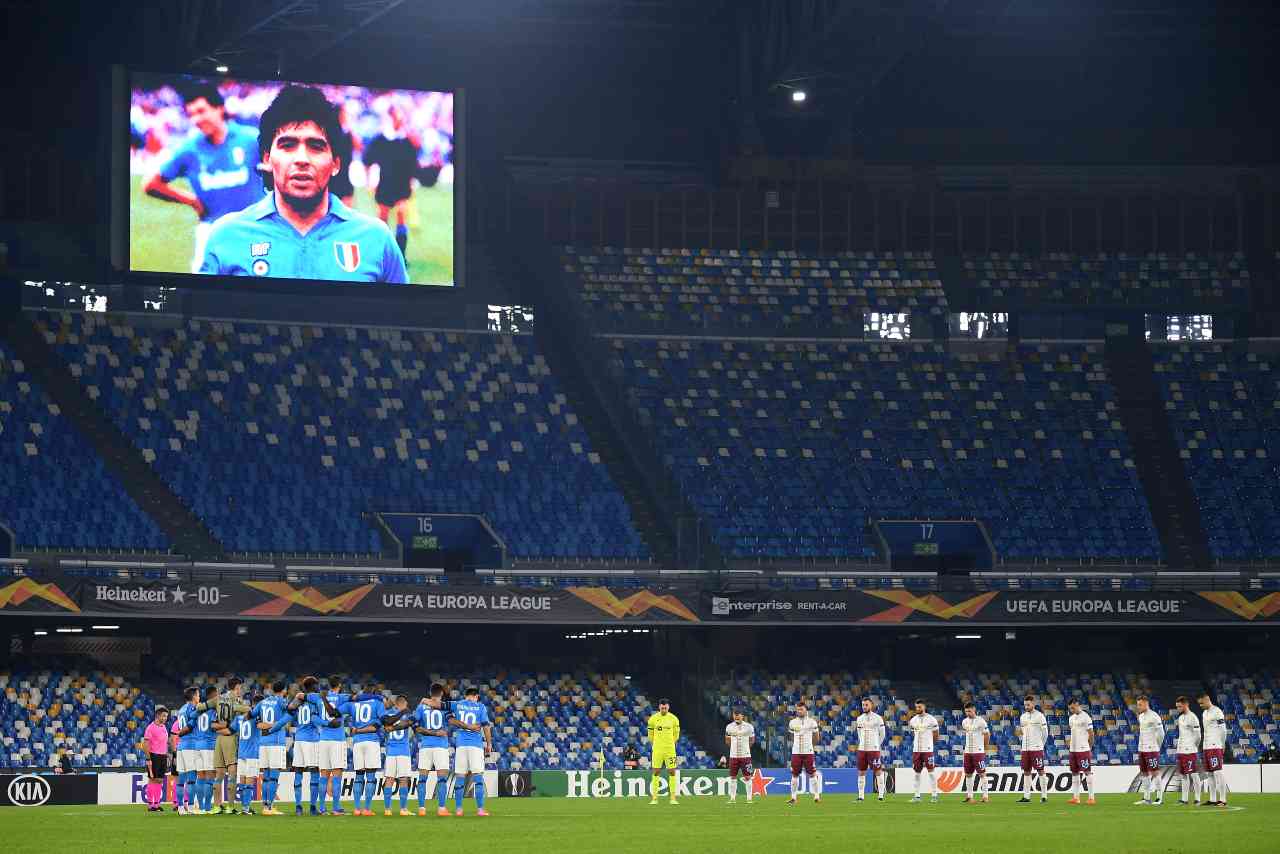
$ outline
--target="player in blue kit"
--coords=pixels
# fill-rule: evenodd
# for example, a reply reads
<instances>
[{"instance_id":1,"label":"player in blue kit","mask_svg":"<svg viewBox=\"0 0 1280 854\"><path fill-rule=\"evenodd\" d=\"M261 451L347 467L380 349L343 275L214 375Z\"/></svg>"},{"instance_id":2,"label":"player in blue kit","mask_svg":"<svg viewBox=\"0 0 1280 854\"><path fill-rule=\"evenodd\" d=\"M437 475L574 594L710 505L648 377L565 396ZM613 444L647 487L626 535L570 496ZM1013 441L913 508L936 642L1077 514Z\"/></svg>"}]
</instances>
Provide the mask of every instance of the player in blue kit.
<instances>
[{"instance_id":1,"label":"player in blue kit","mask_svg":"<svg viewBox=\"0 0 1280 854\"><path fill-rule=\"evenodd\" d=\"M413 719L418 739L418 767L419 777L418 800L418 816L425 816L428 784L432 770L436 776L437 816L447 816L447 780L450 768L449 743L443 685L433 684L428 695L413 712Z\"/></svg>"},{"instance_id":2,"label":"player in blue kit","mask_svg":"<svg viewBox=\"0 0 1280 854\"><path fill-rule=\"evenodd\" d=\"M342 714L334 716L329 714L327 707L338 708L350 699L350 694L341 691L341 679L337 675L328 678L329 690L321 697L317 697L320 701L321 722L318 728L319 732L318 755L320 772L326 780L326 789L331 797L333 815L345 815L341 803L343 776L347 763L346 727ZM319 812L323 814L325 810L322 802Z\"/></svg>"},{"instance_id":3,"label":"player in blue kit","mask_svg":"<svg viewBox=\"0 0 1280 854\"><path fill-rule=\"evenodd\" d=\"M396 698L394 708L400 715L400 719L386 727L385 753L386 757L383 780L384 816L392 816L391 798L391 781L395 781L398 795L401 816L409 816L408 799L412 773L412 755L414 718L410 713L407 697L401 695Z\"/></svg>"},{"instance_id":4,"label":"player in blue kit","mask_svg":"<svg viewBox=\"0 0 1280 854\"><path fill-rule=\"evenodd\" d=\"M278 789L280 774L286 767L286 754L287 732L282 728L276 727L293 709L288 701L282 694L287 686L283 681L274 682L265 697L253 707L252 714L261 733L259 747L259 765L262 777L263 793L263 815L279 815L284 814L274 809L275 796Z\"/></svg>"},{"instance_id":5,"label":"player in blue kit","mask_svg":"<svg viewBox=\"0 0 1280 854\"><path fill-rule=\"evenodd\" d=\"M197 739L193 736L196 711L195 707L200 702L199 689L193 686L184 690L184 704L175 712L170 732L178 736L176 760L178 775L175 792L178 813L182 815L195 814L198 810L193 801L198 760L194 753Z\"/></svg>"},{"instance_id":6,"label":"player in blue kit","mask_svg":"<svg viewBox=\"0 0 1280 854\"><path fill-rule=\"evenodd\" d=\"M255 815L251 805L257 788L259 774L258 770L260 733L251 711L237 715L234 721L234 728L238 738L237 749L237 762L238 782L237 793L243 815ZM263 696L259 695L253 698L254 705L261 702Z\"/></svg>"},{"instance_id":7,"label":"player in blue kit","mask_svg":"<svg viewBox=\"0 0 1280 854\"><path fill-rule=\"evenodd\" d=\"M408 279L405 258L385 223L346 207L329 189L330 183L345 165L333 148L342 133L337 111L317 88L286 86L262 115L258 138L258 167L270 192L264 199L215 223L207 243L199 273L228 276L257 276L361 282L407 283Z\"/></svg>"},{"instance_id":8,"label":"player in blue kit","mask_svg":"<svg viewBox=\"0 0 1280 854\"><path fill-rule=\"evenodd\" d=\"M195 784L197 808L200 813L214 813L213 804L214 773L214 754L218 735L229 732L227 723L218 719L216 705L219 690L214 686L208 686L199 694L204 700L196 707L193 731L194 747L197 763Z\"/></svg>"},{"instance_id":9,"label":"player in blue kit","mask_svg":"<svg viewBox=\"0 0 1280 854\"><path fill-rule=\"evenodd\" d=\"M324 715L323 700L318 696L319 680L313 676L307 676L301 682L303 698L293 715L297 725L294 735L292 764L294 773L294 787L295 815L303 815L302 796L303 773L308 775L310 801L310 816L318 815L317 803L321 793L321 780L319 766L319 725Z\"/></svg>"},{"instance_id":10,"label":"player in blue kit","mask_svg":"<svg viewBox=\"0 0 1280 854\"><path fill-rule=\"evenodd\" d=\"M381 767L380 729L385 725L395 723L401 716L399 712L389 714L381 696L376 694L362 694L334 708L325 698L326 712L331 716L344 715L349 718L352 729L352 756L355 775L353 790L355 802L354 816L372 816L371 803L377 787L376 771Z\"/></svg>"},{"instance_id":11,"label":"player in blue kit","mask_svg":"<svg viewBox=\"0 0 1280 854\"><path fill-rule=\"evenodd\" d=\"M478 816L486 816L484 775L486 756L492 752L491 724L487 709L479 700L479 689L472 685L466 689L464 699L453 704L449 724L455 728L454 799L456 816L463 815L462 805L467 779L473 777Z\"/></svg>"},{"instance_id":12,"label":"player in blue kit","mask_svg":"<svg viewBox=\"0 0 1280 854\"><path fill-rule=\"evenodd\" d=\"M186 113L193 127L189 136L170 152L157 171L144 181L143 190L148 196L192 207L197 217L191 272L198 272L204 258L207 239L214 222L225 215L239 211L262 199L263 193L255 168L258 135L252 129L228 120L222 96L213 84L197 83L184 88L181 95ZM186 192L172 183L183 176L191 184L192 192Z\"/></svg>"}]
</instances>

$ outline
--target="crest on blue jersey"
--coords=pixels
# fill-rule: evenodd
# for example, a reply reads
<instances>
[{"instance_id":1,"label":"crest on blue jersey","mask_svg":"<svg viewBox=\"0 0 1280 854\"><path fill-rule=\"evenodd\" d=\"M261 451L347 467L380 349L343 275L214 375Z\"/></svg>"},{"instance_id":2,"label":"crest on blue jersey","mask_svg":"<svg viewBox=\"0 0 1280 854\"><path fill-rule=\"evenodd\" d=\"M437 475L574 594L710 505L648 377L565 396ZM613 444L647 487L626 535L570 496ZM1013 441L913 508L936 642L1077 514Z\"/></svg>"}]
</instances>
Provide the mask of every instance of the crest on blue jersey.
<instances>
[{"instance_id":1,"label":"crest on blue jersey","mask_svg":"<svg viewBox=\"0 0 1280 854\"><path fill-rule=\"evenodd\" d=\"M257 276L266 276L270 268L266 259L262 258L257 258L252 265L252 272Z\"/></svg>"},{"instance_id":2,"label":"crest on blue jersey","mask_svg":"<svg viewBox=\"0 0 1280 854\"><path fill-rule=\"evenodd\" d=\"M351 273L355 272L360 262L360 250L358 242L347 242L335 241L334 246L335 258L339 267L346 272Z\"/></svg>"}]
</instances>

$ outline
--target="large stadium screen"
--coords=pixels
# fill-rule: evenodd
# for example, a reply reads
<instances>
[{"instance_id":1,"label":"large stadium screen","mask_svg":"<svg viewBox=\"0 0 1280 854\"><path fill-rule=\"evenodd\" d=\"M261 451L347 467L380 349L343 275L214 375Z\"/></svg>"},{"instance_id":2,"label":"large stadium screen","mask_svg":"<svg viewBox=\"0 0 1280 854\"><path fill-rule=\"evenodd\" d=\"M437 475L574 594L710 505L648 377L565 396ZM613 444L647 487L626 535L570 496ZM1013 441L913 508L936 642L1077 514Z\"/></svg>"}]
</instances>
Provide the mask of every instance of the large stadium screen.
<instances>
[{"instance_id":1,"label":"large stadium screen","mask_svg":"<svg viewBox=\"0 0 1280 854\"><path fill-rule=\"evenodd\" d=\"M129 77L127 268L133 272L396 285L453 285L459 279L455 264L455 199L460 190L454 92L395 89L134 72Z\"/></svg>"}]
</instances>

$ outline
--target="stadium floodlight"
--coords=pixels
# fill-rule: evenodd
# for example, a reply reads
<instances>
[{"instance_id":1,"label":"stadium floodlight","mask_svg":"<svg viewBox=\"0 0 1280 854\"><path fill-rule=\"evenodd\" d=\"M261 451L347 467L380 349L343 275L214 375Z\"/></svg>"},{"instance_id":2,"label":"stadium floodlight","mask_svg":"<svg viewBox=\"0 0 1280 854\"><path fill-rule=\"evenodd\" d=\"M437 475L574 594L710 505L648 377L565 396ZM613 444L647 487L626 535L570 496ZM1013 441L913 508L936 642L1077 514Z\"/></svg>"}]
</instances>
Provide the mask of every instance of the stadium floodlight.
<instances>
[{"instance_id":1,"label":"stadium floodlight","mask_svg":"<svg viewBox=\"0 0 1280 854\"><path fill-rule=\"evenodd\" d=\"M34 630L32 635L39 636L47 636L48 633L47 630Z\"/></svg>"},{"instance_id":2,"label":"stadium floodlight","mask_svg":"<svg viewBox=\"0 0 1280 854\"><path fill-rule=\"evenodd\" d=\"M229 72L229 67L224 64L220 64L214 69L221 74L225 74Z\"/></svg>"},{"instance_id":3,"label":"stadium floodlight","mask_svg":"<svg viewBox=\"0 0 1280 854\"><path fill-rule=\"evenodd\" d=\"M91 628L95 630L119 630L120 626L118 625L93 625Z\"/></svg>"},{"instance_id":4,"label":"stadium floodlight","mask_svg":"<svg viewBox=\"0 0 1280 854\"><path fill-rule=\"evenodd\" d=\"M1016 640L1017 636L1016 631L1005 631L1005 640L1007 641Z\"/></svg>"},{"instance_id":5,"label":"stadium floodlight","mask_svg":"<svg viewBox=\"0 0 1280 854\"><path fill-rule=\"evenodd\" d=\"M981 639L982 636L979 634L959 634L955 635L955 639L963 639L967 640L972 639Z\"/></svg>"},{"instance_id":6,"label":"stadium floodlight","mask_svg":"<svg viewBox=\"0 0 1280 854\"><path fill-rule=\"evenodd\" d=\"M805 90L801 89L794 89L791 94L791 98L794 103L801 103L807 100L807 94Z\"/></svg>"},{"instance_id":7,"label":"stadium floodlight","mask_svg":"<svg viewBox=\"0 0 1280 854\"><path fill-rule=\"evenodd\" d=\"M58 633L80 633L84 630L82 628L74 627L60 627L55 630Z\"/></svg>"},{"instance_id":8,"label":"stadium floodlight","mask_svg":"<svg viewBox=\"0 0 1280 854\"><path fill-rule=\"evenodd\" d=\"M237 636L245 636L248 634L248 630L247 626L237 626L236 631ZM340 639L341 635L338 636Z\"/></svg>"}]
</instances>

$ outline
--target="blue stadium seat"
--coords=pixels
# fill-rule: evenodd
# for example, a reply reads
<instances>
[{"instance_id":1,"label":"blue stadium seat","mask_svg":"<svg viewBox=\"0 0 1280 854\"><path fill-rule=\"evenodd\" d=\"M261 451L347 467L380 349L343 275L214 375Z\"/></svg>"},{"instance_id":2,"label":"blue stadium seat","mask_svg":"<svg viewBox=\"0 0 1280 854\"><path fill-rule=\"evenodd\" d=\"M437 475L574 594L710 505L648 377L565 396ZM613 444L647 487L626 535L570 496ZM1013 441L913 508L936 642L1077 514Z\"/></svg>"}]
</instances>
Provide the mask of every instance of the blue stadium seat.
<instances>
[{"instance_id":1,"label":"blue stadium seat","mask_svg":"<svg viewBox=\"0 0 1280 854\"><path fill-rule=\"evenodd\" d=\"M5 346L0 344L0 465L4 486L0 490L0 521L13 531L19 547L77 549L139 549L166 550L169 542L156 524L140 510L83 437L75 430L40 386L31 380L24 364Z\"/></svg>"},{"instance_id":2,"label":"blue stadium seat","mask_svg":"<svg viewBox=\"0 0 1280 854\"><path fill-rule=\"evenodd\" d=\"M1144 254L1110 253L1085 254L1051 253L1040 255L995 252L964 257L962 286L972 290L983 306L1010 308L1021 306L1073 306L1138 305L1204 308L1214 306L1246 307L1249 299L1250 276L1243 254L1152 253Z\"/></svg>"},{"instance_id":3,"label":"blue stadium seat","mask_svg":"<svg viewBox=\"0 0 1280 854\"><path fill-rule=\"evenodd\" d=\"M729 557L864 558L877 554L866 528L872 518L977 518L985 522L1001 557L1158 559L1160 549L1098 347L1094 345L1021 345L1000 353L958 354L931 343L844 343L773 340L664 339L631 336L611 338L614 372L626 389L639 420L651 426L671 475L694 507L710 522L718 544Z\"/></svg>"},{"instance_id":4,"label":"blue stadium seat","mask_svg":"<svg viewBox=\"0 0 1280 854\"><path fill-rule=\"evenodd\" d=\"M1256 353L1245 347L1219 343L1185 344L1153 345L1156 374L1181 457L1199 506L1212 556L1223 559L1255 559L1280 556L1280 353Z\"/></svg>"},{"instance_id":5,"label":"blue stadium seat","mask_svg":"<svg viewBox=\"0 0 1280 854\"><path fill-rule=\"evenodd\" d=\"M50 313L37 316L37 325L113 421L134 442L143 457L231 551L324 554L372 554L382 550L376 530L362 515L374 510L483 513L517 558L587 557L641 559L648 556L626 504L529 336L192 321L170 328L135 328L124 320L93 314Z\"/></svg>"},{"instance_id":6,"label":"blue stadium seat","mask_svg":"<svg viewBox=\"0 0 1280 854\"><path fill-rule=\"evenodd\" d=\"M864 311L897 314L918 312L943 316L947 300L930 252L812 254L790 251L719 249L569 248L562 253L562 269L577 278L580 298L595 328L616 331L744 330L753 334L802 330L825 330L826 334L862 336Z\"/></svg>"}]
</instances>

